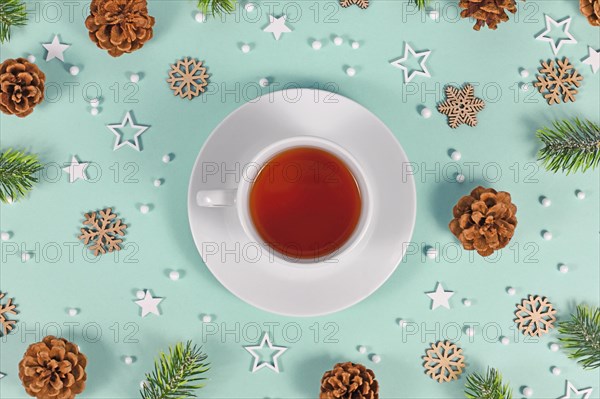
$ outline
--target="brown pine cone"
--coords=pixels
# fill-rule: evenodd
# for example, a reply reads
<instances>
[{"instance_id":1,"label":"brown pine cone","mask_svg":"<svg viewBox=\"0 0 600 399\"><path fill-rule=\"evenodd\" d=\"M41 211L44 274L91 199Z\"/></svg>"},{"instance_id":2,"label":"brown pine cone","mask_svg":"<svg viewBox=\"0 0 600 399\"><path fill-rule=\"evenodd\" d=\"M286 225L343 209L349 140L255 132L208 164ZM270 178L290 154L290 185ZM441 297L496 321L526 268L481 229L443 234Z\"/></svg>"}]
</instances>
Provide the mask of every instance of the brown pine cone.
<instances>
[{"instance_id":1,"label":"brown pine cone","mask_svg":"<svg viewBox=\"0 0 600 399\"><path fill-rule=\"evenodd\" d=\"M600 26L600 0L580 0L580 10L583 15L587 17L589 23L593 26Z\"/></svg>"},{"instance_id":2,"label":"brown pine cone","mask_svg":"<svg viewBox=\"0 0 600 399\"><path fill-rule=\"evenodd\" d=\"M459 5L462 9L460 16L463 18L467 18L472 17L476 19L476 22L473 29L478 31L487 24L490 29L495 30L499 23L508 21L509 18L506 10L514 14L517 10L515 0L460 0Z\"/></svg>"},{"instance_id":3,"label":"brown pine cone","mask_svg":"<svg viewBox=\"0 0 600 399\"><path fill-rule=\"evenodd\" d=\"M496 250L503 248L508 244L513 236L517 223L516 215L517 207L512 203L510 194L506 192L498 192L493 189L479 186L472 191L470 195L462 197L454 207L453 212L454 218L449 224L450 231L459 239L466 250L476 250L482 256L489 256Z\"/></svg>"},{"instance_id":4,"label":"brown pine cone","mask_svg":"<svg viewBox=\"0 0 600 399\"><path fill-rule=\"evenodd\" d=\"M373 371L360 364L349 362L336 364L332 370L325 372L322 378L321 385L320 399L378 399L378 395L379 387Z\"/></svg>"},{"instance_id":5,"label":"brown pine cone","mask_svg":"<svg viewBox=\"0 0 600 399\"><path fill-rule=\"evenodd\" d=\"M19 376L26 391L29 395L40 399L72 399L84 390L87 376L85 370L87 359L85 355L79 352L78 346L62 338L57 338L53 336L47 336L40 342L30 345L19 365Z\"/></svg>"},{"instance_id":6,"label":"brown pine cone","mask_svg":"<svg viewBox=\"0 0 600 399\"><path fill-rule=\"evenodd\" d=\"M17 59L6 59L0 66L0 109L3 113L20 117L24 117L32 113L35 106L44 100L44 92L45 74L34 64L23 58Z\"/></svg>"},{"instance_id":7,"label":"brown pine cone","mask_svg":"<svg viewBox=\"0 0 600 399\"><path fill-rule=\"evenodd\" d=\"M89 32L89 37L96 43L99 48L107 50L111 56L118 57L125 53L130 53L141 48L153 35L154 17L148 15L147 0L92 0L90 7L90 14L86 19L85 24Z\"/></svg>"}]
</instances>

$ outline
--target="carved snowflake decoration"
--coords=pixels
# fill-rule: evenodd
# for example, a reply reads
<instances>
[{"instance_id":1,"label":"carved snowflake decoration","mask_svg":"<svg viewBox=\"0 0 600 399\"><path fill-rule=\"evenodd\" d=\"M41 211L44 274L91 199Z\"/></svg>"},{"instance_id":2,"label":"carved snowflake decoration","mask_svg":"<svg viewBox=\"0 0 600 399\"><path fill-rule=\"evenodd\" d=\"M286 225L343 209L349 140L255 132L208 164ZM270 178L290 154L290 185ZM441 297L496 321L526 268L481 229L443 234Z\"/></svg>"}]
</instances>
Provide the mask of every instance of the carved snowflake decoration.
<instances>
[{"instance_id":1,"label":"carved snowflake decoration","mask_svg":"<svg viewBox=\"0 0 600 399\"><path fill-rule=\"evenodd\" d=\"M530 295L528 299L523 299L521 303L517 305L517 309L515 313L516 319L514 320L518 328L523 334L533 336L541 336L546 333L548 333L550 329L555 328L553 324L556 320L556 311L551 303L544 297Z\"/></svg>"},{"instance_id":2,"label":"carved snowflake decoration","mask_svg":"<svg viewBox=\"0 0 600 399\"><path fill-rule=\"evenodd\" d=\"M206 72L206 67L202 66L202 61L197 61L189 57L185 57L184 59L180 60L175 64L171 65L171 69L167 81L176 96L178 95L182 98L187 98L190 100L204 92L208 83L209 76Z\"/></svg>"},{"instance_id":3,"label":"carved snowflake decoration","mask_svg":"<svg viewBox=\"0 0 600 399\"><path fill-rule=\"evenodd\" d=\"M450 85L445 88L446 100L437 106L439 112L448 116L448 123L451 128L456 128L463 123L473 127L477 125L477 113L485 107L484 101L474 96L474 90L473 86L469 84L465 84L462 89Z\"/></svg>"},{"instance_id":4,"label":"carved snowflake decoration","mask_svg":"<svg viewBox=\"0 0 600 399\"><path fill-rule=\"evenodd\" d=\"M557 59L546 62L541 62L542 67L538 69L541 75L537 75L537 81L534 85L547 101L549 105L557 104L561 102L561 94L563 102L576 101L575 96L579 91L575 88L579 86L583 78L566 57L561 60Z\"/></svg>"},{"instance_id":5,"label":"carved snowflake decoration","mask_svg":"<svg viewBox=\"0 0 600 399\"><path fill-rule=\"evenodd\" d=\"M461 348L449 341L440 341L435 344L431 344L431 348L426 351L426 356L423 356L425 370L428 376L440 383L458 379L458 377L463 371L465 367L464 358Z\"/></svg>"},{"instance_id":6,"label":"carved snowflake decoration","mask_svg":"<svg viewBox=\"0 0 600 399\"><path fill-rule=\"evenodd\" d=\"M18 312L14 309L16 309L16 305L12 304L13 299L8 297L6 304L0 303L0 322L2 329L0 336L6 336L13 328L17 321L7 319L6 315L11 314L16 315ZM5 293L0 292L0 300L5 297Z\"/></svg>"},{"instance_id":7,"label":"carved snowflake decoration","mask_svg":"<svg viewBox=\"0 0 600 399\"><path fill-rule=\"evenodd\" d=\"M88 249L93 252L95 256L109 252L122 250L119 244L123 241L120 236L124 236L127 225L123 224L121 219L117 219L117 215L113 213L111 207L101 211L84 214L85 220L82 224L90 226L81 228L81 235L78 237L83 241L85 245L92 243Z\"/></svg>"},{"instance_id":8,"label":"carved snowflake decoration","mask_svg":"<svg viewBox=\"0 0 600 399\"><path fill-rule=\"evenodd\" d=\"M355 4L361 8L364 9L368 8L369 4L369 0L340 0L340 5L345 8Z\"/></svg>"}]
</instances>

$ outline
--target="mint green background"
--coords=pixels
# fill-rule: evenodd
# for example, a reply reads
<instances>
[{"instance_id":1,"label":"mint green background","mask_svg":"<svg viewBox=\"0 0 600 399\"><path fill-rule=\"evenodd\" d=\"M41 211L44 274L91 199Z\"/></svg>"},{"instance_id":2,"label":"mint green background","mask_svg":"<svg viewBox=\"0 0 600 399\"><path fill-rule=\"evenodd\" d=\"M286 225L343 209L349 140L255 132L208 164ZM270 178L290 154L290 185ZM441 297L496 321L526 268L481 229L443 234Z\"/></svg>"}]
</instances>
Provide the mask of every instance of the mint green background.
<instances>
[{"instance_id":1,"label":"mint green background","mask_svg":"<svg viewBox=\"0 0 600 399\"><path fill-rule=\"evenodd\" d=\"M82 19L88 3L28 2L33 14L27 27L14 30L11 42L2 46L1 60L34 54L49 83L63 88L60 98L44 102L26 120L1 115L1 148L15 147L38 153L45 163L68 163L72 155L96 165L87 169L91 178L101 170L96 182L68 183L66 173L57 178L54 166L27 199L13 205L1 205L1 229L14 232L11 242L2 242L1 289L19 305L18 330L0 340L0 370L8 375L0 382L1 398L22 398L17 365L27 346L59 327L68 338L68 323L73 322L74 339L89 358L87 398L132 398L158 351L179 340L193 339L204 346L212 364L209 383L199 396L217 398L315 398L322 373L338 361L362 362L376 371L383 398L461 398L465 379L440 385L425 377L420 359L430 342L456 335L456 327L479 322L475 337L456 339L466 352L467 372L482 371L489 365L501 370L520 398L520 387L530 385L536 398L562 397L567 378L579 388L594 387L593 399L600 397L599 371L583 371L563 353L552 353L547 346L556 340L556 332L532 343L513 331L514 305L529 293L548 296L563 320L580 301L599 305L599 172L567 176L548 173L535 166L535 129L558 117L579 116L599 121L599 76L580 60L587 56L587 45L600 48L599 31L579 15L577 1L519 2L519 13L496 31L473 32L470 21L457 21L455 2L435 3L443 15L437 23L408 7L404 1L373 0L370 9L340 9L335 2L271 2L277 16L287 8L293 30L278 41L262 31L268 20L264 2L257 23L233 16L201 25L193 21L194 1L151 1L150 12L157 20L153 39L140 51L114 59L98 49L88 38ZM284 318L252 308L225 290L204 266L189 233L186 208L188 177L200 148L218 122L256 94L257 81L264 76L272 78L274 90L290 82L309 87L332 88L368 107L390 127L411 159L421 167L416 176L418 211L411 252L386 284L363 303L333 315L311 319ZM511 192L518 207L519 224L512 244L490 261L460 250L447 227L454 202L479 183ZM538 93L515 91L521 66L529 69L533 81L540 60L553 57L549 44L533 40L544 28L544 12L557 19L573 16L571 32L580 43L564 46L559 55L569 57L585 78L576 103L548 106ZM70 259L68 245L75 243L84 212L112 205L129 226L126 249L117 260L111 255L92 260L78 243ZM476 128L448 129L445 118L434 109L447 82L479 84L475 93L487 101ZM185 55L205 60L218 93L189 101L174 97L164 81L170 64ZM275 322L273 342L290 348L280 359L283 372L250 372L252 358L241 346L256 344L254 323L266 330ZM136 122L152 126L142 137L144 150L139 153L127 148L112 152L114 136L104 125L121 121L126 110L133 110ZM413 85L403 86L402 71L388 64L402 55L405 40L417 50L433 50L428 63L433 78L415 77ZM163 315L140 318L134 291L144 288L165 299L160 306ZM450 309L431 310L426 292L433 291L438 281L455 292ZM65 65L56 59L46 63L42 43L50 42L54 34L72 46L65 54ZM81 88L92 82L102 88L101 114L92 117ZM216 328L234 330L238 322L240 335L207 335L200 315L212 313ZM132 104L124 97L134 89L127 85L130 71L144 74ZM441 255L437 261L427 260L420 250L428 245L439 246ZM361 344L384 359L377 365L355 349ZM395 320L405 318L420 333L404 335ZM245 97L221 96L223 87L230 89L248 87ZM33 260L22 264L16 246L35 252ZM468 181L461 185L452 180L456 166L462 167ZM496 340L495 324L512 340L508 347ZM457 164L449 160L448 149L459 148L464 158ZM423 119L417 111L423 104L434 110L431 120ZM182 270L182 278L175 283L167 278L169 269ZM344 46L335 47L329 38L336 33L345 38ZM138 210L141 203L152 203L153 211L143 216ZM539 204L539 195L549 196L553 205L546 209ZM309 47L313 37L324 41L321 52ZM82 68L77 78L67 74L70 63ZM243 41L252 44L252 52L244 55L238 48ZM564 276L556 270L559 263L569 264L570 272ZM549 243L539 236L544 228L555 234ZM344 74L347 64L359 71L353 79ZM165 152L176 156L169 165L160 160ZM65 313L69 306L81 309L73 319ZM67 82L80 83L70 99ZM580 202L573 192L584 189L588 197ZM518 289L515 298L504 293L507 285ZM122 360L124 354L138 359L129 367ZM348 39L360 41L361 49L351 50ZM551 365L563 369L558 378L549 372ZM166 179L162 188L151 185L154 178ZM461 298L472 298L473 307L463 307ZM293 341L297 325L303 334L297 343ZM481 326L491 323L485 340ZM335 328L334 343L325 339ZM103 336L93 343L98 326ZM137 344L124 337L132 332ZM117 82L119 95L109 88Z\"/></svg>"}]
</instances>

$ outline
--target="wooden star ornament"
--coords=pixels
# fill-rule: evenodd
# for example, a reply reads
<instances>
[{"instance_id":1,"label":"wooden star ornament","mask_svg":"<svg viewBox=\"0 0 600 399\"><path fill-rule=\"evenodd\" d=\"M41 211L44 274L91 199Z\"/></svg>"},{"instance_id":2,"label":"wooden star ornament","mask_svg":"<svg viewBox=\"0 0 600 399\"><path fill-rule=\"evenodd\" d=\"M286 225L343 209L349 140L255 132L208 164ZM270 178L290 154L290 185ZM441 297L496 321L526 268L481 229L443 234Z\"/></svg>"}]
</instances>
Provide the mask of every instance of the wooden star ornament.
<instances>
[{"instance_id":1,"label":"wooden star ornament","mask_svg":"<svg viewBox=\"0 0 600 399\"><path fill-rule=\"evenodd\" d=\"M352 5L356 5L363 9L364 9L368 8L369 4L369 0L340 0L340 6L346 8Z\"/></svg>"},{"instance_id":2,"label":"wooden star ornament","mask_svg":"<svg viewBox=\"0 0 600 399\"><path fill-rule=\"evenodd\" d=\"M474 96L474 90L473 86L469 84L465 84L462 89L449 85L445 87L446 100L436 107L440 113L447 115L448 119L448 125L452 128L456 128L462 124L466 124L472 127L477 126L477 113L486 106L483 100Z\"/></svg>"}]
</instances>

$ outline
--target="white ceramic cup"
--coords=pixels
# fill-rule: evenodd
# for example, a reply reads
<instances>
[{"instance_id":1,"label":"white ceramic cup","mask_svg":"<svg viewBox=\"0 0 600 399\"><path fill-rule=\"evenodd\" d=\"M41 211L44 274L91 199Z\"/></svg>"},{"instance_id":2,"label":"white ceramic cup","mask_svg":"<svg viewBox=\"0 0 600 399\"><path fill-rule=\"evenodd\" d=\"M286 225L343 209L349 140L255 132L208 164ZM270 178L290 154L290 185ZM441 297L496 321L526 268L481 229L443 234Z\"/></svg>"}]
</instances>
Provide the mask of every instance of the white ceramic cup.
<instances>
[{"instance_id":1,"label":"white ceramic cup","mask_svg":"<svg viewBox=\"0 0 600 399\"><path fill-rule=\"evenodd\" d=\"M360 164L355 160L349 152L331 141L312 136L298 136L276 142L268 146L258 153L242 170L242 177L236 189L204 190L196 192L196 202L198 206L218 208L227 207L235 207L241 224L245 233L251 242L258 243L268 259L277 258L285 263L295 264L316 263L323 263L339 257L348 252L362 239L372 216L371 204L367 182ZM278 252L262 240L255 228L250 215L249 204L249 195L254 181L264 165L276 155L286 150L299 147L310 147L322 149L334 155L344 162L351 172L358 184L361 196L361 214L354 232L344 245L329 255L313 259L299 259Z\"/></svg>"}]
</instances>

